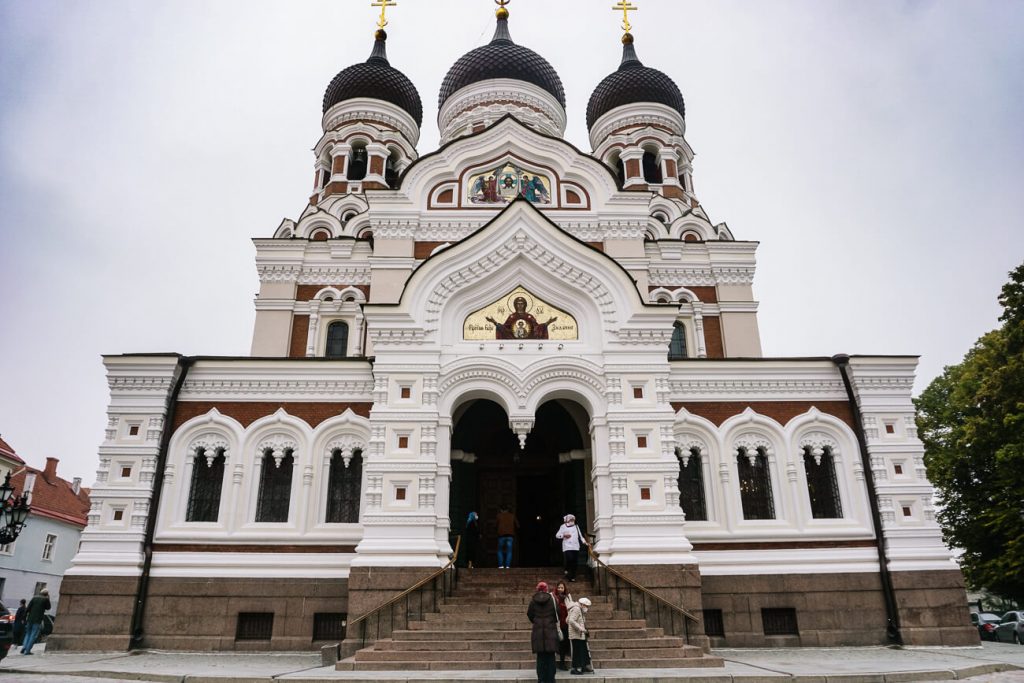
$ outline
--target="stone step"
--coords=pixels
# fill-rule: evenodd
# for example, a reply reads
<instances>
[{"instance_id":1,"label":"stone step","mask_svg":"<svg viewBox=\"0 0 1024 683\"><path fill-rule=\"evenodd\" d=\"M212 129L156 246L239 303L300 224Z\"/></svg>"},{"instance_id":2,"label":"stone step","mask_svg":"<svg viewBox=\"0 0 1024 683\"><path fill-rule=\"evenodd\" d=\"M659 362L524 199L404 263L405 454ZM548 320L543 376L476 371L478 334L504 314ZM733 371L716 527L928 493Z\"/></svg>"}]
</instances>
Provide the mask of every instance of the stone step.
<instances>
[{"instance_id":1,"label":"stone step","mask_svg":"<svg viewBox=\"0 0 1024 683\"><path fill-rule=\"evenodd\" d=\"M535 656L527 646L523 649L511 651L502 649L488 650L479 650L417 651L413 653L408 651L368 648L358 651L355 655L356 662L371 661L447 661L456 662L535 661ZM693 647L683 648L633 649L604 649L594 648L591 653L593 659L605 661L648 658L665 659L698 658L703 656L702 649Z\"/></svg>"},{"instance_id":2,"label":"stone step","mask_svg":"<svg viewBox=\"0 0 1024 683\"><path fill-rule=\"evenodd\" d=\"M400 640L435 641L442 640L521 640L529 637L529 631L525 629L521 630L449 629L439 629L435 627L428 629L419 629L397 630L392 633L393 640ZM592 629L591 636L592 641L624 639L636 639L657 638L665 636L662 628L649 628L601 629Z\"/></svg>"},{"instance_id":3,"label":"stone step","mask_svg":"<svg viewBox=\"0 0 1024 683\"><path fill-rule=\"evenodd\" d=\"M391 661L354 661L344 660L336 665L336 670L375 671L423 671L470 670L529 670L535 668L535 658L524 661L425 661L421 660ZM720 657L706 656L687 658L612 659L603 659L593 658L594 668L598 670L606 669L681 668L719 668L724 666L724 661Z\"/></svg>"},{"instance_id":4,"label":"stone step","mask_svg":"<svg viewBox=\"0 0 1024 683\"><path fill-rule=\"evenodd\" d=\"M471 613L478 614L482 613L501 614L525 614L529 603L495 604L480 604L468 602L466 603L452 604L446 603L439 606L440 613L444 614L463 613ZM605 602L593 604L587 613L588 620L598 614L605 619L608 613L621 611L612 609L612 604Z\"/></svg>"},{"instance_id":5,"label":"stone step","mask_svg":"<svg viewBox=\"0 0 1024 683\"><path fill-rule=\"evenodd\" d=\"M500 592L496 591L494 595L483 597L479 595L460 592L446 598L443 604L450 605L477 605L482 604L511 606L516 605L525 607L532 600L533 594L525 595L519 595L505 591ZM573 593L574 599L586 596L592 601L593 605L592 609L604 604L609 604L610 600L608 596Z\"/></svg>"},{"instance_id":6,"label":"stone step","mask_svg":"<svg viewBox=\"0 0 1024 683\"><path fill-rule=\"evenodd\" d=\"M514 640L447 640L443 639L422 641L408 640L380 640L375 645L374 649L411 652L453 650L501 650L510 651L524 649L529 649L529 637L525 636ZM661 637L625 639L609 639L592 641L592 647L595 652L613 649L630 651L643 650L682 648L690 648L700 653L700 648L686 645L683 638L677 637L665 636Z\"/></svg>"},{"instance_id":7,"label":"stone step","mask_svg":"<svg viewBox=\"0 0 1024 683\"><path fill-rule=\"evenodd\" d=\"M511 620L505 615L466 616L445 614L425 614L425 620L419 621L409 621L408 626L409 630L417 630L445 628L461 629L477 627L486 627L501 628L509 630L530 630L533 626L527 619L517 620ZM647 625L643 619L611 619L588 623L588 629L593 632L613 629L644 629Z\"/></svg>"}]
</instances>

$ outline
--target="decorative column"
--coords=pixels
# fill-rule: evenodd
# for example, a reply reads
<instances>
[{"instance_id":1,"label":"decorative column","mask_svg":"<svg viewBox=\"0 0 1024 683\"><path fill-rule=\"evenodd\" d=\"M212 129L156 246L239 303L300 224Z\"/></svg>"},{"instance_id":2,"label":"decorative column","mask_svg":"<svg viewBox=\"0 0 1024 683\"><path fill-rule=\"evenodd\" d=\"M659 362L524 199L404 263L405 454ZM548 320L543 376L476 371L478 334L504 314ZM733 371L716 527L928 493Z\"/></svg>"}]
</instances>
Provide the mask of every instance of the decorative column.
<instances>
[{"instance_id":1,"label":"decorative column","mask_svg":"<svg viewBox=\"0 0 1024 683\"><path fill-rule=\"evenodd\" d=\"M386 163L389 153L388 149L385 145L378 142L371 142L366 146L367 156L367 173L363 181L364 186L370 183L376 183L380 189L386 188L385 169Z\"/></svg>"},{"instance_id":2,"label":"decorative column","mask_svg":"<svg viewBox=\"0 0 1024 683\"><path fill-rule=\"evenodd\" d=\"M642 166L643 150L638 148L624 149L620 154L620 158L623 164L624 172L624 180L623 184L625 189L637 188L638 189L646 189L646 181L644 180Z\"/></svg>"},{"instance_id":3,"label":"decorative column","mask_svg":"<svg viewBox=\"0 0 1024 683\"><path fill-rule=\"evenodd\" d=\"M355 316L355 323L354 327L355 335L355 339L353 355L358 356L363 356L363 335L364 317L361 306ZM311 317L311 327L313 325Z\"/></svg>"},{"instance_id":4,"label":"decorative column","mask_svg":"<svg viewBox=\"0 0 1024 683\"><path fill-rule=\"evenodd\" d=\"M509 420L510 428L518 437L520 449L524 449L527 436L531 432L535 422L535 415L532 414L528 415L522 415L510 416Z\"/></svg>"},{"instance_id":5,"label":"decorative column","mask_svg":"<svg viewBox=\"0 0 1024 683\"><path fill-rule=\"evenodd\" d=\"M703 304L699 302L694 302L691 304L693 311L694 331L697 347L697 358L707 358L705 334L703 324L703 313L702 315Z\"/></svg>"},{"instance_id":6,"label":"decorative column","mask_svg":"<svg viewBox=\"0 0 1024 683\"><path fill-rule=\"evenodd\" d=\"M315 299L309 302L309 320L306 345L306 357L314 357L316 354L316 344L319 322L319 310L321 303L320 299Z\"/></svg>"}]
</instances>

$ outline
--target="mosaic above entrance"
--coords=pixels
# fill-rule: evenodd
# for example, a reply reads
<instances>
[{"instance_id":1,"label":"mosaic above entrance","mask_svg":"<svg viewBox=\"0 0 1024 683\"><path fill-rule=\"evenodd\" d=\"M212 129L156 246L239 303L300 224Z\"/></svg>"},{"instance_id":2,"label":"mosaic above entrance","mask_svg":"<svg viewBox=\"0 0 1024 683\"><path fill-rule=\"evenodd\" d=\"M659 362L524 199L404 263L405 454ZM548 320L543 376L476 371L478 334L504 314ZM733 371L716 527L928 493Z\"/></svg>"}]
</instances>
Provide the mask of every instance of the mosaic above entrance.
<instances>
[{"instance_id":1,"label":"mosaic above entrance","mask_svg":"<svg viewBox=\"0 0 1024 683\"><path fill-rule=\"evenodd\" d=\"M521 286L491 304L470 314L464 322L464 340L522 339L577 340L578 336L577 322L574 317L538 298Z\"/></svg>"},{"instance_id":2,"label":"mosaic above entrance","mask_svg":"<svg viewBox=\"0 0 1024 683\"><path fill-rule=\"evenodd\" d=\"M479 205L496 204L500 205L507 204L520 195L532 203L545 205L551 203L551 181L547 176L525 170L512 162L506 162L492 169L470 175L466 185L468 194L467 199L470 203Z\"/></svg>"}]
</instances>

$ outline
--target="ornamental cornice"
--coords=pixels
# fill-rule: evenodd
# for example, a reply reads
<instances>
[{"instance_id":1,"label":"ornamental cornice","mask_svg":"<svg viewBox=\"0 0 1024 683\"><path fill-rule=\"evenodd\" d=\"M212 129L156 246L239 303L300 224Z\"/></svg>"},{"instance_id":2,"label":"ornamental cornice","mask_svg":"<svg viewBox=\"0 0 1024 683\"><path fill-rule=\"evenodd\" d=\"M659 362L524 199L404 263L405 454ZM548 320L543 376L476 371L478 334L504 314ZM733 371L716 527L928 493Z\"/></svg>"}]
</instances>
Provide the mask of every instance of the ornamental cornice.
<instances>
[{"instance_id":1,"label":"ornamental cornice","mask_svg":"<svg viewBox=\"0 0 1024 683\"><path fill-rule=\"evenodd\" d=\"M379 123L402 134L414 146L419 138L419 132L416 128L411 117L406 116L401 118L380 109L374 109L368 108L343 108L338 111L329 111L322 121L322 126L325 131L330 131L349 123L362 121Z\"/></svg>"},{"instance_id":2,"label":"ornamental cornice","mask_svg":"<svg viewBox=\"0 0 1024 683\"><path fill-rule=\"evenodd\" d=\"M301 273L302 269L300 265L282 265L258 264L257 267L258 276L261 283L270 282L288 282L295 281Z\"/></svg>"},{"instance_id":3,"label":"ornamental cornice","mask_svg":"<svg viewBox=\"0 0 1024 683\"><path fill-rule=\"evenodd\" d=\"M692 400L712 396L717 397L725 395L741 397L751 399L769 395L775 396L782 395L802 397L806 400L841 399L846 397L845 389L841 381L837 380L734 379L719 380L697 379L674 379L669 382L673 400Z\"/></svg>"},{"instance_id":4,"label":"ornamental cornice","mask_svg":"<svg viewBox=\"0 0 1024 683\"><path fill-rule=\"evenodd\" d=\"M543 114L555 125L550 128L557 134L557 126L560 124L564 126L565 118L564 112L560 111L560 107L552 106L553 100L535 95L525 89L511 87L495 89L489 87L474 94L468 93L464 96L455 95L451 98L452 106L445 106L439 121L439 129L444 130L450 127L453 121L457 121L461 118L472 118L473 114L470 110L483 105L489 106L498 102L507 102L525 106ZM502 110L507 105L501 105Z\"/></svg>"},{"instance_id":5,"label":"ornamental cornice","mask_svg":"<svg viewBox=\"0 0 1024 683\"><path fill-rule=\"evenodd\" d=\"M142 392L165 393L170 389L171 383L171 379L167 377L108 376L108 386L111 392Z\"/></svg>"},{"instance_id":6,"label":"ornamental cornice","mask_svg":"<svg viewBox=\"0 0 1024 683\"><path fill-rule=\"evenodd\" d=\"M468 237L484 224L484 220L466 220L420 221L410 220L382 220L374 223L374 235L380 239L414 239L419 241L458 242ZM557 214L557 210L545 210L546 214L563 230L583 241L603 241L607 239L641 239L647 226L646 218L637 220L597 221L561 220Z\"/></svg>"},{"instance_id":7,"label":"ornamental cornice","mask_svg":"<svg viewBox=\"0 0 1024 683\"><path fill-rule=\"evenodd\" d=\"M677 134L680 130L678 113L675 117L658 113L654 111L644 111L646 112L623 117L615 116L607 116L613 112L610 112L601 118L607 118L600 126L590 133L591 140L604 140L612 136L613 132L626 127L647 126L655 126L667 128L674 132L665 136L675 144L685 144L684 139ZM628 135L621 135L615 136L628 139Z\"/></svg>"},{"instance_id":8,"label":"ornamental cornice","mask_svg":"<svg viewBox=\"0 0 1024 683\"><path fill-rule=\"evenodd\" d=\"M710 267L671 267L653 266L649 269L648 280L650 285L672 287L677 287L682 285L695 286L715 286L717 282Z\"/></svg>"},{"instance_id":9,"label":"ornamental cornice","mask_svg":"<svg viewBox=\"0 0 1024 683\"><path fill-rule=\"evenodd\" d=\"M755 269L753 266L747 267L718 267L712 266L712 273L718 284L735 285L749 285L753 283Z\"/></svg>"},{"instance_id":10,"label":"ornamental cornice","mask_svg":"<svg viewBox=\"0 0 1024 683\"><path fill-rule=\"evenodd\" d=\"M297 279L299 284L334 285L340 283L351 285L370 285L370 265L358 265L356 266L321 266L303 267Z\"/></svg>"},{"instance_id":11,"label":"ornamental cornice","mask_svg":"<svg viewBox=\"0 0 1024 683\"><path fill-rule=\"evenodd\" d=\"M298 380L238 379L187 379L181 390L181 398L198 399L233 399L269 396L290 398L299 397L309 397L352 398L356 400L370 401L373 388L373 380L334 380L320 379Z\"/></svg>"}]
</instances>

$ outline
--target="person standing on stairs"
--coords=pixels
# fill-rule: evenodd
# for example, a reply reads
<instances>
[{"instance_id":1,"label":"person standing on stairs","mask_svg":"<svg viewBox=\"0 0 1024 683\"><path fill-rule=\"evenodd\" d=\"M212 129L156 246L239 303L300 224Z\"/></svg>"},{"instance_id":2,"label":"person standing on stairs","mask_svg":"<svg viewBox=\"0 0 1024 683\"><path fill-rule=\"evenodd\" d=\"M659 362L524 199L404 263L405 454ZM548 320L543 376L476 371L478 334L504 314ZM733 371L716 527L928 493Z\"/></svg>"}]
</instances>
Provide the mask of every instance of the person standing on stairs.
<instances>
[{"instance_id":1,"label":"person standing on stairs","mask_svg":"<svg viewBox=\"0 0 1024 683\"><path fill-rule=\"evenodd\" d=\"M537 585L535 593L529 604L527 615L532 625L531 636L531 649L536 655L536 667L538 683L554 683L556 674L555 655L559 647L559 631L556 601L550 593L547 583L542 581Z\"/></svg>"},{"instance_id":2,"label":"person standing on stairs","mask_svg":"<svg viewBox=\"0 0 1024 683\"><path fill-rule=\"evenodd\" d=\"M585 616L592 603L588 598L584 597L570 606L567 619L572 652L572 665L571 674L576 675L587 673L594 673L594 671L590 657L587 639L588 635Z\"/></svg>"},{"instance_id":3,"label":"person standing on stairs","mask_svg":"<svg viewBox=\"0 0 1024 683\"><path fill-rule=\"evenodd\" d=\"M497 552L498 565L499 569L506 569L510 568L515 536L520 524L514 514L507 508L509 507L502 505L496 518L497 524L498 545Z\"/></svg>"},{"instance_id":4,"label":"person standing on stairs","mask_svg":"<svg viewBox=\"0 0 1024 683\"><path fill-rule=\"evenodd\" d=\"M478 515L475 511L471 511L468 516L463 536L463 544L465 548L465 557L468 569L473 569L475 564L478 560L480 535Z\"/></svg>"},{"instance_id":5,"label":"person standing on stairs","mask_svg":"<svg viewBox=\"0 0 1024 683\"><path fill-rule=\"evenodd\" d=\"M562 670L568 670L566 659L570 654L570 647L568 626L567 622L568 610L573 601L571 594L568 593L565 582L559 581L553 594L557 605L559 626L563 636L560 640L559 645L559 660L558 668Z\"/></svg>"},{"instance_id":6,"label":"person standing on stairs","mask_svg":"<svg viewBox=\"0 0 1024 683\"><path fill-rule=\"evenodd\" d=\"M575 523L575 515L568 514L563 518L564 522L556 534L556 538L561 540L565 566L564 575L571 582L575 582L578 562L578 557L581 546L588 545L579 528Z\"/></svg>"}]
</instances>

